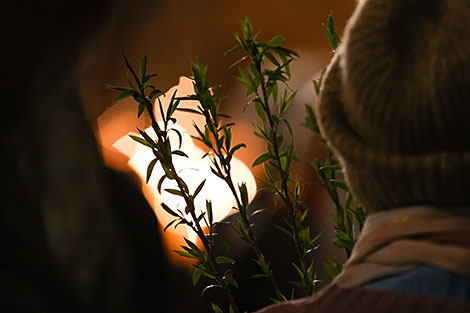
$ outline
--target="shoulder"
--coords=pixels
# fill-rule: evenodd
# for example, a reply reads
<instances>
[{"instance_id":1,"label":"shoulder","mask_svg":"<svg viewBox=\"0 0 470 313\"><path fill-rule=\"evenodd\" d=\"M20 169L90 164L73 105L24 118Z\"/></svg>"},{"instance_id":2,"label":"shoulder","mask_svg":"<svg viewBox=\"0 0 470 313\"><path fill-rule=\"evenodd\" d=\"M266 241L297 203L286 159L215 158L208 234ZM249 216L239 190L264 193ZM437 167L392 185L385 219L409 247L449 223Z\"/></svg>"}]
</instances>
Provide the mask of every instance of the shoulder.
<instances>
[{"instance_id":1,"label":"shoulder","mask_svg":"<svg viewBox=\"0 0 470 313\"><path fill-rule=\"evenodd\" d=\"M470 304L469 302L417 295L412 295L396 292L360 289L361 288L344 288L334 285L330 285L314 296L269 306L256 313L355 313L374 312L405 313L432 312L438 313L457 312L470 312Z\"/></svg>"},{"instance_id":2,"label":"shoulder","mask_svg":"<svg viewBox=\"0 0 470 313\"><path fill-rule=\"evenodd\" d=\"M432 266L422 266L405 273L376 279L362 286L363 289L374 290L390 291L427 296L459 300L470 301L470 277L438 267Z\"/></svg>"}]
</instances>

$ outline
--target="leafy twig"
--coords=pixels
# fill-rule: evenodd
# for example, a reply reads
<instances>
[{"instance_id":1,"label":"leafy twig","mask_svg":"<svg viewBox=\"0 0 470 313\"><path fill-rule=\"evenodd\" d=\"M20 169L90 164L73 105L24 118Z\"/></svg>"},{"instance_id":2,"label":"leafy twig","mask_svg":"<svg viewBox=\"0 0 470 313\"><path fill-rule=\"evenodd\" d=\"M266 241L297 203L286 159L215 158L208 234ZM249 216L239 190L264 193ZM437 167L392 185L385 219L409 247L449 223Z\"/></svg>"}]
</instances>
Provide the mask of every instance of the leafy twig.
<instances>
[{"instance_id":1,"label":"leafy twig","mask_svg":"<svg viewBox=\"0 0 470 313\"><path fill-rule=\"evenodd\" d=\"M265 190L273 192L275 204L280 197L290 212L290 221L286 221L288 228L278 227L292 238L297 252L297 262L291 263L299 276L299 281L293 282L294 285L300 288L308 295L313 293L316 281L314 277L313 262L308 263L307 256L314 248L315 238L311 240L309 227L304 224L308 209L304 203L300 201L301 191L300 182L291 180L290 167L297 158L294 153L294 134L288 121L283 117L295 97L295 92L288 92L287 83L290 77L290 63L298 56L296 52L282 47L285 41L281 36L277 36L266 42L257 41L258 34L253 35L251 21L247 18L241 22L243 37L238 34L233 34L238 44L225 54L231 54L242 49L247 54L234 64L238 64L246 59L249 63L248 70L240 67L238 80L247 87L247 96L254 95L252 102L261 121L256 127L255 135L264 139L267 145L267 151L261 155L254 161L253 166L263 164L267 179ZM285 139L280 130L281 125L286 127L290 135L290 141ZM279 96L279 84L285 85L284 92ZM270 69L265 63L270 63L275 69Z\"/></svg>"},{"instance_id":2,"label":"leafy twig","mask_svg":"<svg viewBox=\"0 0 470 313\"><path fill-rule=\"evenodd\" d=\"M198 259L200 263L196 265L193 274L193 283L196 284L201 276L205 276L216 282L206 287L202 293L211 288L221 288L227 298L231 312L240 313L231 292L230 286L238 287L237 283L233 278L232 270L228 269L223 274L218 264L225 263L234 263L234 260L224 256L215 256L213 241L215 235L213 231L214 225L211 202L206 200L206 212L197 215L194 200L204 186L205 180L201 182L194 192L190 192L188 186L180 176L173 162L173 155L188 157L185 152L178 149L173 151L169 136L170 131L175 131L180 140L179 144L181 149L181 135L178 130L169 127L171 123L177 123L173 115L181 101L175 97L176 92L173 94L166 112L158 97L159 106L163 127L159 125L153 113L153 100L163 93L150 84L150 79L157 74L146 74L147 59L144 55L141 64L140 76L138 76L123 52L123 57L130 75L128 81L129 87L122 87L108 86L110 89L121 92L114 102L132 96L138 104L138 117L146 110L151 119L153 129L158 137L154 140L144 131L138 130L142 137L131 136L132 139L152 149L155 157L149 164L147 172L147 183L155 166L159 161L165 173L158 183L158 189L160 193L164 179L175 180L178 189L165 189L165 191L183 198L185 205L184 213L178 209L173 209L164 203L161 203L162 208L175 218L165 228L186 224L195 232L202 243L205 251L198 248L196 244L185 238L186 246L182 246L183 251L174 251L179 255L190 258ZM202 220L208 225L209 235L205 234L202 227ZM213 303L213 309L217 312L221 309Z\"/></svg>"},{"instance_id":3,"label":"leafy twig","mask_svg":"<svg viewBox=\"0 0 470 313\"><path fill-rule=\"evenodd\" d=\"M336 237L333 242L336 247L344 249L347 256L349 257L357 239L357 234L354 228L356 223L361 230L366 216L365 212L359 205L354 198L345 182L338 179L339 173L343 170L335 158L332 151L328 146L325 139L323 138L317 123L317 118L312 107L306 104L306 115L304 125L310 129L313 133L321 138L323 142L324 148L328 155L326 160L315 159L311 164L320 180L320 185L326 189L328 194L335 206L334 221L335 219L335 233ZM329 14L327 24L323 24L324 34L334 53L341 43L340 35L337 32L333 14ZM325 264L328 274L332 277L336 276L341 270L341 264L333 258L329 263ZM319 79L313 81L316 94L319 95L323 79L326 69L324 69L321 74ZM346 195L340 196L340 192Z\"/></svg>"},{"instance_id":4,"label":"leafy twig","mask_svg":"<svg viewBox=\"0 0 470 313\"><path fill-rule=\"evenodd\" d=\"M233 226L241 236L251 247L257 257L256 262L264 274L255 276L268 278L276 295L278 301L286 301L285 297L280 291L269 264L259 246L252 230L252 226L248 212L248 191L244 183L236 188L232 177L231 168L231 161L235 152L240 149L247 146L242 143L232 146L232 129L233 123L224 123L221 118L229 117L219 113L219 98L210 90L207 78L207 67L197 61L191 65L195 95L182 98L180 100L197 100L199 103L197 110L188 108L179 108L179 110L188 112L204 116L206 124L202 130L196 125L194 125L198 135L192 137L201 142L210 149L211 153L207 153L204 157L209 156L213 165L211 169L214 174L225 182L230 189L234 197L239 214L238 227Z\"/></svg>"}]
</instances>

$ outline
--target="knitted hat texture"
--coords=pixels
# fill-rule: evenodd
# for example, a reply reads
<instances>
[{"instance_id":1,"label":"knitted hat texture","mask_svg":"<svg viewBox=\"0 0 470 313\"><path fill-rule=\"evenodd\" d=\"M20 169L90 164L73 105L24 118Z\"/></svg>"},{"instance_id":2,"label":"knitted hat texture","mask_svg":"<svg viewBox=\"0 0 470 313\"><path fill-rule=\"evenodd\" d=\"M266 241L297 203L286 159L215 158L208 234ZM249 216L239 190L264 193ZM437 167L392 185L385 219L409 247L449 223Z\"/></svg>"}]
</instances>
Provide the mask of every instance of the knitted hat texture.
<instances>
[{"instance_id":1,"label":"knitted hat texture","mask_svg":"<svg viewBox=\"0 0 470 313\"><path fill-rule=\"evenodd\" d=\"M470 204L470 0L362 0L346 28L343 46L339 48L328 69L320 96L319 119L322 130L344 165L347 180L358 201L369 211L378 211L396 207L423 204L441 206L465 206Z\"/></svg>"}]
</instances>

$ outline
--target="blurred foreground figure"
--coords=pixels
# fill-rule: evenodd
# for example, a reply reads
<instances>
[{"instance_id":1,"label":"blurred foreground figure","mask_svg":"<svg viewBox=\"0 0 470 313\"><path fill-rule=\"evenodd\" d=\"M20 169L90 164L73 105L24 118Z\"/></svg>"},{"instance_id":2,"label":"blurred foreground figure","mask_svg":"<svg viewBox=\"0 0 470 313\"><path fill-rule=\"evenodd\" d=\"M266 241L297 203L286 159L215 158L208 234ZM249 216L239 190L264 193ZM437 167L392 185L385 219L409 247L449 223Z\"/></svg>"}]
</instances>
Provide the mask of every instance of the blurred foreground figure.
<instances>
[{"instance_id":1,"label":"blurred foreground figure","mask_svg":"<svg viewBox=\"0 0 470 313\"><path fill-rule=\"evenodd\" d=\"M342 163L352 191L369 213L365 226L350 258L346 263L342 272L332 283L314 297L271 306L259 313L334 312L470 312L470 140L470 87L470 20L470 3L465 0L430 1L414 0L367 0L361 2L347 28L344 45L337 53L330 66L324 84L318 110L323 131Z\"/></svg>"},{"instance_id":2,"label":"blurred foreground figure","mask_svg":"<svg viewBox=\"0 0 470 313\"><path fill-rule=\"evenodd\" d=\"M2 175L2 188L0 195L0 312L75 313L182 312L181 301L177 293L185 288L185 273L178 273L166 259L154 214L138 190L120 175L105 168L100 159L92 131L84 117L77 76L78 64L86 42L106 15L113 1L83 1L73 4L53 0L10 3L9 9L1 12L9 16L1 19L7 25L1 28L5 46L5 63L2 68L4 93L0 129L2 148L0 159Z\"/></svg>"}]
</instances>

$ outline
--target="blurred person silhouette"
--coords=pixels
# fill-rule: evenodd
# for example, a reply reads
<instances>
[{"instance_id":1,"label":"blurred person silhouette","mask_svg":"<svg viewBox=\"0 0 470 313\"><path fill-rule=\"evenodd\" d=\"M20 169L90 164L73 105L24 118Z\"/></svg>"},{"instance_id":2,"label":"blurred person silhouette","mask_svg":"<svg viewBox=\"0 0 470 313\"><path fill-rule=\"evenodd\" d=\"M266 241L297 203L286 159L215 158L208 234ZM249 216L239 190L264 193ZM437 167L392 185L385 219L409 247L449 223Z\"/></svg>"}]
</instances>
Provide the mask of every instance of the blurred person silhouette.
<instances>
[{"instance_id":1,"label":"blurred person silhouette","mask_svg":"<svg viewBox=\"0 0 470 313\"><path fill-rule=\"evenodd\" d=\"M470 87L470 19L470 3L465 0L363 0L359 5L347 26L343 45L339 48L328 69L321 92L318 112L321 129L343 165L346 177L352 191L369 215L351 256L333 282L313 297L275 305L262 309L259 313L334 312L470 312L470 140Z\"/></svg>"},{"instance_id":2,"label":"blurred person silhouette","mask_svg":"<svg viewBox=\"0 0 470 313\"><path fill-rule=\"evenodd\" d=\"M2 145L2 188L0 201L0 311L5 312L171 312L183 311L178 293L185 290L186 276L172 267L163 251L160 235L153 212L134 185L119 175L106 169L101 162L91 128L87 123L82 108L77 73L80 57L89 39L105 20L114 0L73 2L53 1L32 1L8 2L2 10L2 37L3 41L2 88L3 99L1 131Z\"/></svg>"}]
</instances>

